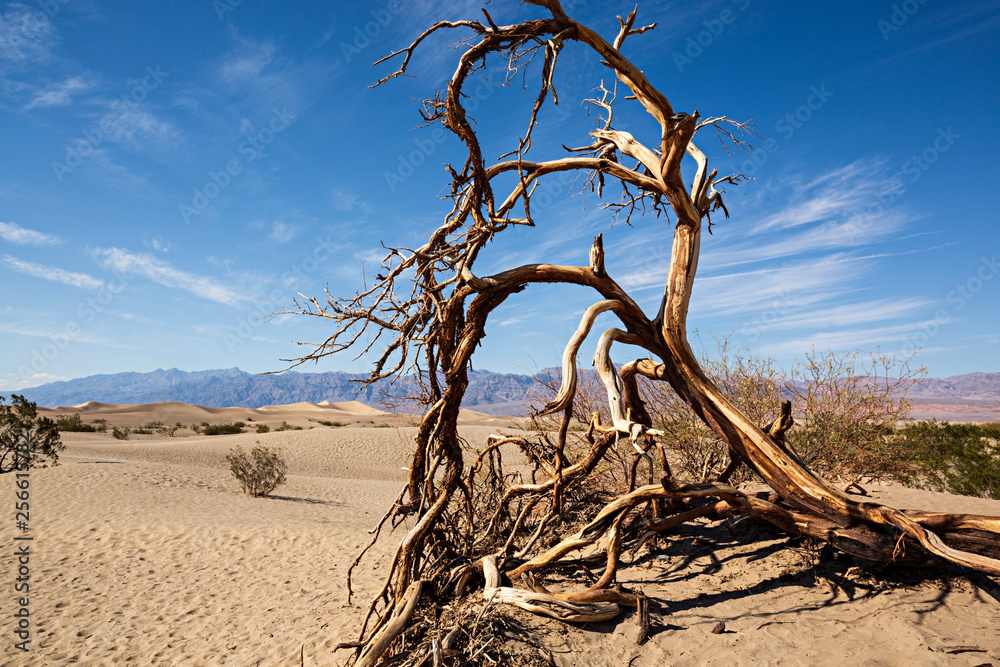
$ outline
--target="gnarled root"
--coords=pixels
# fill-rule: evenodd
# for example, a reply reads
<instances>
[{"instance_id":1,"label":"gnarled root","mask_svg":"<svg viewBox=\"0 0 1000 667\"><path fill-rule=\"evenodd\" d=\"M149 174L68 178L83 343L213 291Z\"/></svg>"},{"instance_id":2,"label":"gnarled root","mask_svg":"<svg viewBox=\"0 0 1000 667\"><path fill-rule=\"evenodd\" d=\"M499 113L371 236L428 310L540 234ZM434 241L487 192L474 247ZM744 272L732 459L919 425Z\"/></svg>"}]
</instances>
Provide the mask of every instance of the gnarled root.
<instances>
[{"instance_id":1,"label":"gnarled root","mask_svg":"<svg viewBox=\"0 0 1000 667\"><path fill-rule=\"evenodd\" d=\"M482 559L484 577L486 582L483 594L487 602L507 603L537 614L543 615L569 622L592 622L608 620L616 617L620 611L618 604L603 602L573 602L551 594L544 590L524 590L500 586L500 576L495 556L487 556Z\"/></svg>"},{"instance_id":2,"label":"gnarled root","mask_svg":"<svg viewBox=\"0 0 1000 667\"><path fill-rule=\"evenodd\" d=\"M422 593L429 582L422 580L417 580L410 584L403 597L397 603L390 619L365 645L353 667L368 667L377 664L383 654L397 637L405 630L411 618Z\"/></svg>"}]
</instances>

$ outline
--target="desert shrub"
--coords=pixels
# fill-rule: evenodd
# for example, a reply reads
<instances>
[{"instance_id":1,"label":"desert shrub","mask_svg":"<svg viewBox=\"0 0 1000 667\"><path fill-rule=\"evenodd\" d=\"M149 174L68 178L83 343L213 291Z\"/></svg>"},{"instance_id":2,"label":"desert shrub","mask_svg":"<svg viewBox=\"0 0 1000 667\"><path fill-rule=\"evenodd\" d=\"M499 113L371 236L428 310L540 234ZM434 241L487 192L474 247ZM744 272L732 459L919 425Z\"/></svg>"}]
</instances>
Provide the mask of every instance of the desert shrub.
<instances>
[{"instance_id":1,"label":"desert shrub","mask_svg":"<svg viewBox=\"0 0 1000 667\"><path fill-rule=\"evenodd\" d=\"M56 423L50 419L38 416L36 403L27 401L23 395L11 395L11 405L6 405L4 397L0 396L0 473L10 472L17 469L42 468L58 464L58 453L66 447L61 441ZM18 447L27 437L27 450Z\"/></svg>"},{"instance_id":2,"label":"desert shrub","mask_svg":"<svg viewBox=\"0 0 1000 667\"><path fill-rule=\"evenodd\" d=\"M745 350L733 350L726 340L719 341L713 356L702 350L700 362L708 377L733 404L762 428L778 416L782 400L792 400L796 426L786 434L787 442L809 467L835 479L845 475L853 481L891 477L901 479L909 477L914 464L900 441L891 437L896 422L906 417L910 406L904 392L922 375L923 369L910 369L908 362L877 354L813 352L794 364L790 379L773 360L756 356ZM728 447L666 383L639 377L639 390L655 427L668 433L662 441L674 476L687 481L699 481L716 478L729 463ZM572 414L579 423L588 423L595 412L606 425L610 420L605 387L593 372L581 371ZM594 472L603 475L608 489L619 492L627 486L635 451L625 437L605 455L605 463ZM536 377L546 390L534 402L542 403L558 391L559 377ZM558 415L535 421L536 431L551 433L558 428ZM731 478L735 483L749 479L752 475L744 466ZM641 464L641 478L647 474L646 464ZM573 448L567 445L567 453L572 455Z\"/></svg>"},{"instance_id":3,"label":"desert shrub","mask_svg":"<svg viewBox=\"0 0 1000 667\"><path fill-rule=\"evenodd\" d=\"M96 426L89 424L84 424L79 414L70 415L58 416L55 421L57 428L60 432L96 432Z\"/></svg>"},{"instance_id":4,"label":"desert shrub","mask_svg":"<svg viewBox=\"0 0 1000 667\"><path fill-rule=\"evenodd\" d=\"M254 497L263 497L268 495L278 486L286 481L285 474L287 470L286 462L281 458L279 451L273 451L266 447L262 447L257 440L257 445L248 454L240 447L233 448L226 457L233 475L239 481L244 492Z\"/></svg>"},{"instance_id":5,"label":"desert shrub","mask_svg":"<svg viewBox=\"0 0 1000 667\"><path fill-rule=\"evenodd\" d=\"M173 434L169 427L165 427L162 422L153 420L133 430L133 434L139 434L150 435L154 433L158 433L163 434L168 433L171 435Z\"/></svg>"},{"instance_id":6,"label":"desert shrub","mask_svg":"<svg viewBox=\"0 0 1000 667\"><path fill-rule=\"evenodd\" d=\"M256 428L256 431L258 434L263 433L267 433L270 431L270 427L268 425L264 424L258 424Z\"/></svg>"},{"instance_id":7,"label":"desert shrub","mask_svg":"<svg viewBox=\"0 0 1000 667\"><path fill-rule=\"evenodd\" d=\"M330 427L341 427L345 425L345 424L338 421L318 420L318 423Z\"/></svg>"},{"instance_id":8,"label":"desert shrub","mask_svg":"<svg viewBox=\"0 0 1000 667\"><path fill-rule=\"evenodd\" d=\"M92 423L95 427L96 432L100 432L103 433L107 431L107 420L102 418L92 420Z\"/></svg>"},{"instance_id":9,"label":"desert shrub","mask_svg":"<svg viewBox=\"0 0 1000 667\"><path fill-rule=\"evenodd\" d=\"M673 458L672 463L680 477L696 481L702 481L717 477L729 463L728 448L718 437L673 390L667 383L640 378L640 389L655 427L669 434L663 439ZM781 370L773 360L755 355L746 350L732 350L727 340L718 341L715 356L710 356L704 348L701 355L701 364L709 378L730 401L756 424L765 426L778 416L784 393L785 378ZM743 467L731 480L737 482L749 478L751 472Z\"/></svg>"},{"instance_id":10,"label":"desert shrub","mask_svg":"<svg viewBox=\"0 0 1000 667\"><path fill-rule=\"evenodd\" d=\"M638 377L639 390L655 428L662 430L668 434L660 439L667 453L672 472L679 480L700 481L717 477L729 463L728 448L718 437L672 389L668 383ZM711 356L703 348L700 362L709 377L736 406L755 422L763 426L778 416L784 393L785 376L773 361L742 351L735 353L724 339L718 342L715 355ZM610 423L606 388L593 372L581 372L573 409L574 418L581 424L588 423L596 413L604 425ZM627 438L623 438L605 454L605 462L594 471L602 480L600 485L612 493L619 493L628 489L635 451ZM558 389L560 380L556 377L539 378L553 395ZM731 480L737 482L750 478L750 472L743 468ZM643 484L648 474L648 464L642 463L637 474ZM536 420L536 429L556 430L555 422L550 420L543 425ZM576 448L590 446L585 442L580 442ZM575 433L580 429L570 428Z\"/></svg>"},{"instance_id":11,"label":"desert shrub","mask_svg":"<svg viewBox=\"0 0 1000 667\"><path fill-rule=\"evenodd\" d=\"M989 425L939 423L932 421L909 424L895 432L894 436L901 448L908 452L908 460L914 464L917 473L910 480L919 486L945 492L985 498L1000 499L1000 429Z\"/></svg>"},{"instance_id":12,"label":"desert shrub","mask_svg":"<svg viewBox=\"0 0 1000 667\"><path fill-rule=\"evenodd\" d=\"M243 432L242 430L245 425L245 422L233 422L235 423L214 424L216 425L205 424L202 429L202 434L207 435L238 434Z\"/></svg>"},{"instance_id":13,"label":"desert shrub","mask_svg":"<svg viewBox=\"0 0 1000 667\"><path fill-rule=\"evenodd\" d=\"M173 437L175 433L179 428L183 428L183 425L178 422L178 423L173 426L162 425L162 424L156 427L156 433L163 435L167 435Z\"/></svg>"},{"instance_id":14,"label":"desert shrub","mask_svg":"<svg viewBox=\"0 0 1000 667\"><path fill-rule=\"evenodd\" d=\"M132 431L129 427L122 427L114 426L112 432L113 438L121 440L126 440L130 438Z\"/></svg>"},{"instance_id":15,"label":"desert shrub","mask_svg":"<svg viewBox=\"0 0 1000 667\"><path fill-rule=\"evenodd\" d=\"M808 467L831 477L848 476L851 480L907 477L913 462L903 442L890 436L897 422L907 417L910 405L904 394L925 373L923 368L911 369L908 361L873 353L866 355L857 352L838 354L832 352L818 353L814 351L796 364L792 380L785 386L794 405L798 426L788 434L789 442Z\"/></svg>"},{"instance_id":16,"label":"desert shrub","mask_svg":"<svg viewBox=\"0 0 1000 667\"><path fill-rule=\"evenodd\" d=\"M299 426L293 426L288 424L287 421L283 421L280 426L277 427L273 430L278 431L299 430L303 430L303 427Z\"/></svg>"}]
</instances>

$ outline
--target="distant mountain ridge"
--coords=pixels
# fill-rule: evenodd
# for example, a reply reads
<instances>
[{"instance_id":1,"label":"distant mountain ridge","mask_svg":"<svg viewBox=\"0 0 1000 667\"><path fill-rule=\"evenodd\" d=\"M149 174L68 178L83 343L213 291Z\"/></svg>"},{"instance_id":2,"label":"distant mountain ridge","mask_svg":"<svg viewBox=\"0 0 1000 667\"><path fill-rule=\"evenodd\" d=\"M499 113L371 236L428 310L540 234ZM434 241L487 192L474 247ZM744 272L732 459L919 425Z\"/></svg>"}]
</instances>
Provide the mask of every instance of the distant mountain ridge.
<instances>
[{"instance_id":1,"label":"distant mountain ridge","mask_svg":"<svg viewBox=\"0 0 1000 667\"><path fill-rule=\"evenodd\" d=\"M175 369L100 375L50 383L21 391L28 399L46 407L78 405L90 401L119 404L133 404L176 401L208 407L258 407L303 402L319 403L323 401L339 402L357 400L374 407L383 406L379 399L382 390L400 395L407 389L406 382L390 389L388 381L367 388L353 381L367 376L336 371L319 373L288 372L274 375L255 375L236 368L190 372ZM525 374L505 374L481 370L471 372L464 407L491 414L525 415L531 394L541 389L532 376ZM911 388L907 396L916 401L988 401L1000 399L1000 373L977 372L941 379L926 379ZM558 377L558 369L544 369L541 373Z\"/></svg>"},{"instance_id":2,"label":"distant mountain ridge","mask_svg":"<svg viewBox=\"0 0 1000 667\"><path fill-rule=\"evenodd\" d=\"M404 381L391 388L386 380L368 388L354 381L368 376L343 372L303 373L291 371L274 375L255 375L236 368L189 372L174 369L89 376L73 380L54 382L16 392L44 407L73 406L92 401L116 404L136 404L173 401L210 407L242 407L253 408L302 402L319 403L323 401L340 402L357 400L374 407L381 407L380 396L383 391L398 395L406 392L412 385ZM469 371L470 383L463 406L470 409L495 414L520 414L525 412L529 391L539 386L529 375L495 373L488 371Z\"/></svg>"},{"instance_id":3,"label":"distant mountain ridge","mask_svg":"<svg viewBox=\"0 0 1000 667\"><path fill-rule=\"evenodd\" d=\"M946 399L981 400L1000 399L1000 373L973 372L967 374L940 379L925 379L913 387L908 393L909 397L915 399Z\"/></svg>"}]
</instances>

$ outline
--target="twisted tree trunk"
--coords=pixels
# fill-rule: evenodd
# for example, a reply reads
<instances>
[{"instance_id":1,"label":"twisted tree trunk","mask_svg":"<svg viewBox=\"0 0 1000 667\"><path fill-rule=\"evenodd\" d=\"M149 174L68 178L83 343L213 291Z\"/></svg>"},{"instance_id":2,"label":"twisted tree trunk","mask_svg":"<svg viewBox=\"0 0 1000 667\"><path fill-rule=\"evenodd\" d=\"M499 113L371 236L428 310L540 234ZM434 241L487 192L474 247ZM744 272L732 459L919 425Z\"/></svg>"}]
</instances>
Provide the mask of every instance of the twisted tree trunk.
<instances>
[{"instance_id":1,"label":"twisted tree trunk","mask_svg":"<svg viewBox=\"0 0 1000 667\"><path fill-rule=\"evenodd\" d=\"M617 605L641 605L643 596L612 589L629 513L655 502L665 511L644 524L645 536L699 517L736 513L754 515L788 532L825 540L838 549L872 561L918 564L938 558L992 574L1000 573L1000 518L899 510L852 498L813 472L784 444L784 433L792 424L789 407L766 429L749 420L714 386L698 363L687 341L686 320L700 253L702 228L720 208L729 217L716 185L739 183L740 174L719 178L693 140L704 129L715 130L723 141L746 147L740 136L753 128L720 116L700 120L699 113L676 113L669 101L620 51L626 39L656 26L634 27L636 10L623 20L612 43L569 17L557 0L525 0L548 11L551 17L499 27L485 11L486 24L471 21L437 22L407 47L378 62L402 56L402 65L376 85L405 74L413 52L426 37L440 30L463 29L474 34L444 92L423 104L424 120L441 123L465 144L469 153L460 172L451 167L453 210L419 250L390 249L376 284L351 298L309 299L291 312L326 318L336 324L335 334L293 366L355 346L366 333L374 332L367 351L385 334L390 338L370 377L371 382L410 370L424 379L427 410L418 431L405 498L386 515L411 513L416 521L399 544L384 585L369 606L356 646L358 664L375 664L405 626L426 580L441 594L461 594L475 567L483 567L486 599L504 601L565 620L595 620L617 612ZM521 438L501 438L490 444L466 474L457 423L472 356L482 341L488 316L507 299L531 284L572 283L594 290L602 299L586 310L563 355L562 386L543 413L565 413L552 453ZM566 171L580 171L603 198L606 178L622 185L622 199L605 205L626 218L645 207L675 219L669 271L659 312L651 320L607 272L601 236L592 245L589 266L527 265L479 278L472 269L486 243L512 225L535 225L529 201L539 178ZM569 150L572 155L544 161L525 160L541 107L554 92L553 77L559 52L570 40L590 49L655 120L658 136L652 149L612 124L615 94L601 86L602 97L587 102L604 113L589 145ZM638 390L637 375L667 383L729 447L733 464L750 466L773 491L768 497L751 496L727 484L733 465L715 483L685 484L673 479ZM488 167L462 103L464 83L493 56L505 60L511 73L541 51L541 83L525 133L515 149ZM644 458L659 450L666 474L660 484L640 487L608 503L587 525L549 549L523 560L562 505L564 493L580 486L617 439L627 439ZM612 425L590 424L588 454L578 463L564 465L568 420L576 392L577 355L598 314L612 311L624 327L607 329L598 340L595 364L608 393ZM567 554L606 537L607 566L596 583L576 593L553 594L534 583L531 573L559 565ZM549 475L542 482L511 484L502 471L480 476L482 459L515 442ZM650 355L615 370L609 351L616 342L636 346ZM518 182L502 201L494 196L493 181L510 173ZM696 173L690 188L682 181L681 164L686 156L693 160ZM527 591L500 585L500 566L515 583L523 578ZM511 556L519 532L534 531L518 554ZM551 504L538 502L551 493Z\"/></svg>"}]
</instances>

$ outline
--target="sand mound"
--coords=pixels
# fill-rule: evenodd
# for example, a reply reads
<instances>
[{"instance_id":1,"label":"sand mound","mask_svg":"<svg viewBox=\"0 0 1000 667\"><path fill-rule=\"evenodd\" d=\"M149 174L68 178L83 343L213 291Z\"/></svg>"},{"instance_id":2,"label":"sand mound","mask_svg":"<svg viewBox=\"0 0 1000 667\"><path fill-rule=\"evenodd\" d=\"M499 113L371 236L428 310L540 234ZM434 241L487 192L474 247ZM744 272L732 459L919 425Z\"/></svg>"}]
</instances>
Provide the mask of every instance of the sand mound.
<instances>
[{"instance_id":1,"label":"sand mound","mask_svg":"<svg viewBox=\"0 0 1000 667\"><path fill-rule=\"evenodd\" d=\"M71 409L87 412L95 411L111 407L121 407L94 401L90 401L75 406L71 406ZM54 408L54 410L61 410L70 409L61 406L58 408Z\"/></svg>"}]
</instances>

